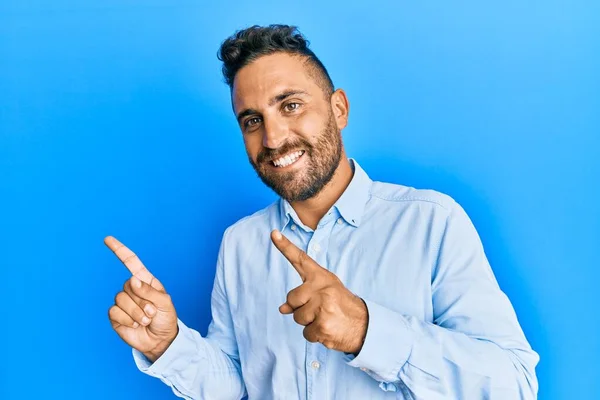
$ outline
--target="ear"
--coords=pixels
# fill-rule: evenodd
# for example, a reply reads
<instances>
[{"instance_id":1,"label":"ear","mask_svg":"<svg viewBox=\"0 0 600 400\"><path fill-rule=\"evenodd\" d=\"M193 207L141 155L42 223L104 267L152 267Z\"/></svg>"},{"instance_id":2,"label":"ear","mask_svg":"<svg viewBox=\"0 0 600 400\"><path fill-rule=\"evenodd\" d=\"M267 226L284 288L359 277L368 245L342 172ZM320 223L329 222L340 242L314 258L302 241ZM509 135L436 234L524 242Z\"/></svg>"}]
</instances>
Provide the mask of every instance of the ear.
<instances>
[{"instance_id":1,"label":"ear","mask_svg":"<svg viewBox=\"0 0 600 400\"><path fill-rule=\"evenodd\" d=\"M347 125L348 121L349 107L349 102L346 94L343 89L337 89L331 96L331 105L333 112L337 125L340 130L344 129Z\"/></svg>"}]
</instances>

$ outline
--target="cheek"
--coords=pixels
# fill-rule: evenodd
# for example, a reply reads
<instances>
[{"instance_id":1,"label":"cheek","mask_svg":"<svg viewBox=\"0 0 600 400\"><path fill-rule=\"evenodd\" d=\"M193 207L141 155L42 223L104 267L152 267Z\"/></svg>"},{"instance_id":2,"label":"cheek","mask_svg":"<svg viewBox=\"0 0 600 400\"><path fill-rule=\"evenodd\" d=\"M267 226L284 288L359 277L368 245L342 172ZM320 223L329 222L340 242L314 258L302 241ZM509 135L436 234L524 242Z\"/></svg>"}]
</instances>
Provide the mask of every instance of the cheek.
<instances>
[{"instance_id":1,"label":"cheek","mask_svg":"<svg viewBox=\"0 0 600 400\"><path fill-rule=\"evenodd\" d=\"M262 140L259 134L250 135L244 136L244 143L248 156L254 161L256 161L258 155L261 150L262 146Z\"/></svg>"},{"instance_id":2,"label":"cheek","mask_svg":"<svg viewBox=\"0 0 600 400\"><path fill-rule=\"evenodd\" d=\"M325 126L324 121L321 117L315 114L309 114L300 117L294 121L294 131L299 135L305 138L310 140L312 142L315 138L319 137Z\"/></svg>"}]
</instances>

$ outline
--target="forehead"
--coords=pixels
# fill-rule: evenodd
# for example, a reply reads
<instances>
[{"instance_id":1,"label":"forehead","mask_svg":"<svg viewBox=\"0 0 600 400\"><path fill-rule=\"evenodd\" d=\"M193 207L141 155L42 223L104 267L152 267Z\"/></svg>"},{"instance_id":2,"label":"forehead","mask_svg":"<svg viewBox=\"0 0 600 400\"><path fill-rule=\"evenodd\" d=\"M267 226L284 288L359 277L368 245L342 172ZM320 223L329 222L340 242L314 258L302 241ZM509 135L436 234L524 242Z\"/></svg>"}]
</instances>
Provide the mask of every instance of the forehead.
<instances>
[{"instance_id":1,"label":"forehead","mask_svg":"<svg viewBox=\"0 0 600 400\"><path fill-rule=\"evenodd\" d=\"M304 58L284 53L277 53L261 57L239 70L234 79L232 94L233 107L236 112L244 108L258 108L265 105L271 97L287 89L301 89L309 93L313 93L320 89L308 73Z\"/></svg>"}]
</instances>

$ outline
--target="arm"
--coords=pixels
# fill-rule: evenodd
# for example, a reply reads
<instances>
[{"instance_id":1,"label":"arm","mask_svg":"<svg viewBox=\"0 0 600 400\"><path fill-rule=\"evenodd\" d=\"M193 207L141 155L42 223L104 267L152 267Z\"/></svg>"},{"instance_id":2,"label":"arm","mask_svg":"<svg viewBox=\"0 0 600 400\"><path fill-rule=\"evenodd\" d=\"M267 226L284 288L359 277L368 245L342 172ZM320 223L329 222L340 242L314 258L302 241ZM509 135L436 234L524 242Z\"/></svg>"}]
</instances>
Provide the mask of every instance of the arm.
<instances>
[{"instance_id":1,"label":"arm","mask_svg":"<svg viewBox=\"0 0 600 400\"><path fill-rule=\"evenodd\" d=\"M235 340L230 312L224 284L224 236L219 253L216 272L211 301L212 320L205 339L198 332L185 326L182 321L178 320L179 331L175 339L164 353L153 363L136 350L133 350L134 359L139 369L146 374L156 377L172 388L173 392L178 396L187 399L241 399L246 393L245 387L242 377L237 345Z\"/></svg>"},{"instance_id":2,"label":"arm","mask_svg":"<svg viewBox=\"0 0 600 400\"><path fill-rule=\"evenodd\" d=\"M510 302L498 286L486 257L479 237L469 218L460 206L454 203L441 241L437 264L432 275L433 323L425 322L414 317L400 314L365 299L369 314L368 328L364 344L357 357L348 356L349 365L361 368L380 383L382 390L409 392L418 399L452 398L457 399L535 399L537 395L537 379L534 370L539 358L526 341Z\"/></svg>"}]
</instances>

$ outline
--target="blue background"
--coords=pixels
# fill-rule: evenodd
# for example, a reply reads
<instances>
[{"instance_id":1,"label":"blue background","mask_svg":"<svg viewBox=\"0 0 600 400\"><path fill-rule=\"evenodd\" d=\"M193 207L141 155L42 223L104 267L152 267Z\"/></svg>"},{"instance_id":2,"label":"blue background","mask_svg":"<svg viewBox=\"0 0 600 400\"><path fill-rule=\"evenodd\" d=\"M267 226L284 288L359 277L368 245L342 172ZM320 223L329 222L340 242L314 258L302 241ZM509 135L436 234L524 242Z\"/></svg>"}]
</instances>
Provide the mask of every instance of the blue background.
<instances>
[{"instance_id":1,"label":"blue background","mask_svg":"<svg viewBox=\"0 0 600 400\"><path fill-rule=\"evenodd\" d=\"M343 136L348 150L374 179L439 190L456 198L466 209L478 229L500 285L511 298L528 339L541 356L538 372L541 399L593 399L600 374L597 283L600 276L596 251L600 238L599 184L600 172L600 3L594 1L412 2L235 2L202 4L189 1L29 1L0 2L0 293L2 307L0 385L1 399L170 399L170 388L136 370L128 348L111 329L106 313L129 273L101 242L111 233L135 251L171 292L181 319L204 334L210 319L209 302L217 250L224 229L238 219L270 203L275 197L256 177L248 162L215 54L221 41L235 30L252 24L297 23L329 70L336 86L345 88L351 103L350 123Z\"/></svg>"}]
</instances>

